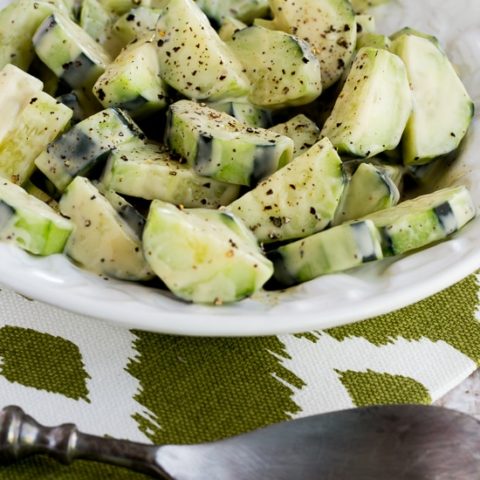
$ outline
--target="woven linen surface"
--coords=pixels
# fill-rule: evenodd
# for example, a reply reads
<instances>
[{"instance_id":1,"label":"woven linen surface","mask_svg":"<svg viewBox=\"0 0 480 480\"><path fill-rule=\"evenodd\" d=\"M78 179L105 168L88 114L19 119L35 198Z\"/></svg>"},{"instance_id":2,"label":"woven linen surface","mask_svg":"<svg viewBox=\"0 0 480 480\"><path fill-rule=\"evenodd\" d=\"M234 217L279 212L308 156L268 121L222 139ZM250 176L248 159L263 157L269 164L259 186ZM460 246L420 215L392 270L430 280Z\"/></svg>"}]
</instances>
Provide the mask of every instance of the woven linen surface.
<instances>
[{"instance_id":1,"label":"woven linen surface","mask_svg":"<svg viewBox=\"0 0 480 480\"><path fill-rule=\"evenodd\" d=\"M280 337L217 339L175 337L120 329L103 322L73 314L27 299L7 290L0 291L0 407L15 403L46 425L73 422L84 432L156 443L193 443L223 438L273 423L303 416L357 406L391 403L431 403L455 386L475 370L480 360L480 323L477 318L479 286L477 276L472 275L457 285L417 304L394 313L341 328ZM0 469L0 479L47 479L148 478L122 469L80 461L68 467L40 456Z\"/></svg>"}]
</instances>

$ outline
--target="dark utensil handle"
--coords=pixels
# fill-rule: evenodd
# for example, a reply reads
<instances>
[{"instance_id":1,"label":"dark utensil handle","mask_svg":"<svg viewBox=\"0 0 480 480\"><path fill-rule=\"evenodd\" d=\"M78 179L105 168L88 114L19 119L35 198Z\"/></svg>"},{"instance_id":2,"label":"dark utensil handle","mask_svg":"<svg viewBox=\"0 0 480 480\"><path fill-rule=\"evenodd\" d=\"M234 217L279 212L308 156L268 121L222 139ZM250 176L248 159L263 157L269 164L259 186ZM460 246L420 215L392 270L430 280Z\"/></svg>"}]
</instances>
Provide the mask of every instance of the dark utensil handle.
<instances>
[{"instance_id":1,"label":"dark utensil handle","mask_svg":"<svg viewBox=\"0 0 480 480\"><path fill-rule=\"evenodd\" d=\"M32 455L41 454L46 454L65 464L69 464L76 459L92 460L124 467L164 479L172 480L157 463L156 456L159 447L121 440L99 437L81 433L74 424L66 424L55 427L45 427L24 412L20 407L11 406L3 409L0 413L0 463L13 462Z\"/></svg>"}]
</instances>

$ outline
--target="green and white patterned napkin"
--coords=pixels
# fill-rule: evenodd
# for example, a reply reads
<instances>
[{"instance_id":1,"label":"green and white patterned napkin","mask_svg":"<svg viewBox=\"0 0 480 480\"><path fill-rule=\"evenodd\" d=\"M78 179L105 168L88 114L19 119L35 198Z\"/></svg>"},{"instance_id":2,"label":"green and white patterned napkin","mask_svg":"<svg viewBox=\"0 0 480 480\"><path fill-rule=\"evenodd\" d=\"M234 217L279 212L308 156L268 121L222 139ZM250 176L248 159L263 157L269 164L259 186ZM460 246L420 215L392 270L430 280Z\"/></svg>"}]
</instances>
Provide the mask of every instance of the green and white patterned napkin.
<instances>
[{"instance_id":1,"label":"green and white patterned napkin","mask_svg":"<svg viewBox=\"0 0 480 480\"><path fill-rule=\"evenodd\" d=\"M472 373L480 362L480 323L477 317L479 285L475 275L449 289L413 306L385 316L338 329L277 337L242 339L214 339L171 337L144 332L123 330L99 321L73 314L26 299L6 290L0 291L0 407L16 403L43 423L50 425L74 421L84 432L158 443L194 443L222 438L292 418L357 406L382 403L429 403L440 397ZM67 467L40 456L0 470L0 479L139 479L147 477L112 467L82 462Z\"/></svg>"}]
</instances>

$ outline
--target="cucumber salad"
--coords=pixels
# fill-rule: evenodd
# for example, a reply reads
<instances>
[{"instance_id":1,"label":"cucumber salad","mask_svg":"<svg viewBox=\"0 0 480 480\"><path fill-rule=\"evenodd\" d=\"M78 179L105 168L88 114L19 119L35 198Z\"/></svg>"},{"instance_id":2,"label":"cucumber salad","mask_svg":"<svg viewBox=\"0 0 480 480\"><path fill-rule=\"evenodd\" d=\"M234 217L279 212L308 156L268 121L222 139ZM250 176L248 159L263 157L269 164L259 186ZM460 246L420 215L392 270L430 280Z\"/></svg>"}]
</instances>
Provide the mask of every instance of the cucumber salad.
<instances>
[{"instance_id":1,"label":"cucumber salad","mask_svg":"<svg viewBox=\"0 0 480 480\"><path fill-rule=\"evenodd\" d=\"M0 240L13 243L33 255L43 256L64 253L77 265L100 275L167 288L181 300L215 306L242 300L262 289L285 289L330 273L346 271L383 258L410 253L450 237L477 215L469 190L464 185L433 191L428 189L430 171L440 165L449 165L473 121L474 106L457 72L434 35L407 28L387 36L379 34L368 9L383 0L14 0L0 12L0 107Z\"/></svg>"}]
</instances>

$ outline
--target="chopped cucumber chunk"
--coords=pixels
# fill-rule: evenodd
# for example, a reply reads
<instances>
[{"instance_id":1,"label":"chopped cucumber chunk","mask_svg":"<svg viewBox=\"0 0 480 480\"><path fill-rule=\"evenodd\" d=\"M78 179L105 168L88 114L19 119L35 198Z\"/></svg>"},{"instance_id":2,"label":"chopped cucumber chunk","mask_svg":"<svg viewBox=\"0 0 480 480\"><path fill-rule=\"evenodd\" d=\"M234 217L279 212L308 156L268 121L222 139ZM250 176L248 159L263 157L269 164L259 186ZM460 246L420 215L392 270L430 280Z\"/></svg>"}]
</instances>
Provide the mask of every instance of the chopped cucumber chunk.
<instances>
[{"instance_id":1,"label":"chopped cucumber chunk","mask_svg":"<svg viewBox=\"0 0 480 480\"><path fill-rule=\"evenodd\" d=\"M247 75L252 84L249 100L256 105L267 108L279 108L302 105L312 102L319 96L322 90L320 63L309 44L303 40L284 32L271 30L256 26L252 26L235 33L228 44L243 64Z\"/></svg>"},{"instance_id":2,"label":"chopped cucumber chunk","mask_svg":"<svg viewBox=\"0 0 480 480\"><path fill-rule=\"evenodd\" d=\"M77 175L85 175L101 162L106 160L109 152L115 147L131 140L143 137L142 133L129 117L120 110L109 108L98 113L77 124L70 130L61 136L46 149L35 161L37 167L55 186L59 191L63 191Z\"/></svg>"},{"instance_id":3,"label":"chopped cucumber chunk","mask_svg":"<svg viewBox=\"0 0 480 480\"><path fill-rule=\"evenodd\" d=\"M341 160L328 139L323 139L306 152L272 175L252 190L231 204L228 209L241 219L254 233L258 240L265 243L306 237L327 227L333 219L345 185Z\"/></svg>"},{"instance_id":4,"label":"chopped cucumber chunk","mask_svg":"<svg viewBox=\"0 0 480 480\"><path fill-rule=\"evenodd\" d=\"M476 210L469 192L465 187L451 187L404 202L395 207L377 212L366 217L375 223L381 232L384 254L389 255L402 254L425 246L444 239L459 230L476 216Z\"/></svg>"},{"instance_id":5,"label":"chopped cucumber chunk","mask_svg":"<svg viewBox=\"0 0 480 480\"><path fill-rule=\"evenodd\" d=\"M281 247L269 253L268 257L274 264L274 278L281 285L290 286L311 280L322 275L345 271L376 260L383 258L379 232L372 221L367 220L358 222L344 224L316 234L309 237Z\"/></svg>"},{"instance_id":6,"label":"chopped cucumber chunk","mask_svg":"<svg viewBox=\"0 0 480 480\"><path fill-rule=\"evenodd\" d=\"M41 81L30 75L19 68L11 64L7 64L0 72L0 90L2 94L0 97L0 111L4 112L8 112L8 115L3 115L0 124L0 141L14 126L18 115L30 102L33 97L42 91L43 85Z\"/></svg>"},{"instance_id":7,"label":"chopped cucumber chunk","mask_svg":"<svg viewBox=\"0 0 480 480\"><path fill-rule=\"evenodd\" d=\"M73 21L59 13L53 13L40 25L33 38L36 54L55 74L73 88L85 87L90 88L104 71L105 67L111 60L107 52Z\"/></svg>"},{"instance_id":8,"label":"chopped cucumber chunk","mask_svg":"<svg viewBox=\"0 0 480 480\"><path fill-rule=\"evenodd\" d=\"M135 142L119 146L111 153L106 166L102 182L107 187L121 194L150 200L157 199L189 208L201 207L214 208L229 204L239 196L239 187L200 176L187 166L176 161L172 157L165 149L152 145Z\"/></svg>"},{"instance_id":9,"label":"chopped cucumber chunk","mask_svg":"<svg viewBox=\"0 0 480 480\"><path fill-rule=\"evenodd\" d=\"M6 180L0 180L0 240L13 242L19 247L33 254L45 256L62 252L73 228L71 222L56 213L46 204L26 192L20 187Z\"/></svg>"},{"instance_id":10,"label":"chopped cucumber chunk","mask_svg":"<svg viewBox=\"0 0 480 480\"><path fill-rule=\"evenodd\" d=\"M357 40L357 49L359 50L362 48L370 47L380 49L391 50L392 44L391 40L387 36L373 33L366 33L358 35Z\"/></svg>"},{"instance_id":11,"label":"chopped cucumber chunk","mask_svg":"<svg viewBox=\"0 0 480 480\"><path fill-rule=\"evenodd\" d=\"M198 174L228 183L250 186L271 174L291 160L293 152L293 141L288 138L267 130L248 127L226 114L193 102L182 100L170 106L166 141L172 150L187 160Z\"/></svg>"},{"instance_id":12,"label":"chopped cucumber chunk","mask_svg":"<svg viewBox=\"0 0 480 480\"><path fill-rule=\"evenodd\" d=\"M159 65L155 47L150 41L133 43L126 47L114 61L106 67L105 71L99 78L95 84L93 90L100 103L105 107L118 107L127 111L134 118L146 116L159 111L165 107L167 98L166 85L160 77Z\"/></svg>"},{"instance_id":13,"label":"chopped cucumber chunk","mask_svg":"<svg viewBox=\"0 0 480 480\"><path fill-rule=\"evenodd\" d=\"M15 118L15 122L11 129L0 140L0 175L18 184L22 184L29 178L35 167L34 161L47 147L68 125L73 113L70 109L50 96L43 92L38 92Z\"/></svg>"},{"instance_id":14,"label":"chopped cucumber chunk","mask_svg":"<svg viewBox=\"0 0 480 480\"><path fill-rule=\"evenodd\" d=\"M160 277L175 295L185 300L207 304L220 304L234 302L247 297L258 291L271 276L273 272L272 264L262 254L252 233L238 220L233 216L224 212L200 209L194 210L183 210L155 199L151 206L143 237L144 248L147 259L155 273Z\"/></svg>"},{"instance_id":15,"label":"chopped cucumber chunk","mask_svg":"<svg viewBox=\"0 0 480 480\"><path fill-rule=\"evenodd\" d=\"M382 167L367 163L362 163L357 169L348 183L343 200L339 209L335 217L335 224L338 224L353 220L357 220L369 214L395 206L399 202L400 196L399 190L395 182Z\"/></svg>"},{"instance_id":16,"label":"chopped cucumber chunk","mask_svg":"<svg viewBox=\"0 0 480 480\"><path fill-rule=\"evenodd\" d=\"M200 8L191 0L169 0L165 5L157 23L155 40L163 79L170 85L185 96L195 100L208 99L212 101L242 97L249 93L250 85L248 78L244 75L242 66L233 53L219 37Z\"/></svg>"},{"instance_id":17,"label":"chopped cucumber chunk","mask_svg":"<svg viewBox=\"0 0 480 480\"><path fill-rule=\"evenodd\" d=\"M153 275L145 260L140 236L119 213L107 199L88 179L81 177L76 177L66 190L59 203L60 211L73 222L75 228L66 246L66 252L71 258L82 266L92 271L117 278L128 280L149 280Z\"/></svg>"},{"instance_id":18,"label":"chopped cucumber chunk","mask_svg":"<svg viewBox=\"0 0 480 480\"><path fill-rule=\"evenodd\" d=\"M412 110L412 96L404 64L397 56L383 49L365 48L358 52L344 86L336 102L333 110L322 130L322 135L329 138L333 144L340 152L362 157L372 157L383 151L394 149L400 142L404 130Z\"/></svg>"},{"instance_id":19,"label":"chopped cucumber chunk","mask_svg":"<svg viewBox=\"0 0 480 480\"><path fill-rule=\"evenodd\" d=\"M320 62L322 77L322 83L324 89L334 84L342 75L347 65L349 65L355 49L357 32L356 25L356 17L349 0L269 0L274 19L275 26L279 29L299 37L311 45Z\"/></svg>"},{"instance_id":20,"label":"chopped cucumber chunk","mask_svg":"<svg viewBox=\"0 0 480 480\"><path fill-rule=\"evenodd\" d=\"M294 117L286 122L270 128L271 131L275 132L288 137L292 139L294 143L294 151L293 156L294 158L308 151L318 140L320 136L320 130L315 122L314 122L304 115L301 114Z\"/></svg>"},{"instance_id":21,"label":"chopped cucumber chunk","mask_svg":"<svg viewBox=\"0 0 480 480\"><path fill-rule=\"evenodd\" d=\"M445 54L439 47L437 42L414 33L410 30L394 39L392 49L405 63L414 99L414 109L407 125L403 139L403 157L405 165L419 165L428 163L436 157L450 153L456 149L465 135L473 118L474 110L474 105L453 67Z\"/></svg>"}]
</instances>

